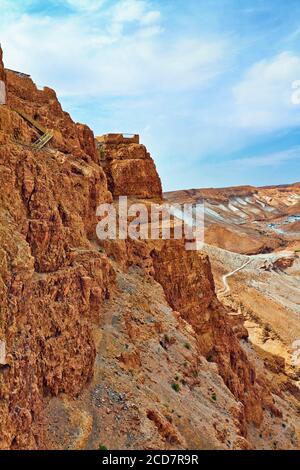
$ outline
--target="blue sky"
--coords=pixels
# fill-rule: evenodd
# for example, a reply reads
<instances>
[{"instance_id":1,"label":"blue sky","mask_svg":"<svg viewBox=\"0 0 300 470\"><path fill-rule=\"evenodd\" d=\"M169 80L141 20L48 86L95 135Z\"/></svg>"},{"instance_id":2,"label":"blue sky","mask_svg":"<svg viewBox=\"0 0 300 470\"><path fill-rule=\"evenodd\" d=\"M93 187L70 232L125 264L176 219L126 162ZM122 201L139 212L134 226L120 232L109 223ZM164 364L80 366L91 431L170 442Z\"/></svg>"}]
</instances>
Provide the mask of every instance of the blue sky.
<instances>
[{"instance_id":1,"label":"blue sky","mask_svg":"<svg viewBox=\"0 0 300 470\"><path fill-rule=\"evenodd\" d=\"M64 108L78 121L87 123L97 135L109 132L138 132L155 159L165 190L246 184L263 185L300 181L300 104L292 99L300 76L300 0L171 0L0 0L0 37L7 67L30 73L38 86L51 86L56 90Z\"/></svg>"}]
</instances>

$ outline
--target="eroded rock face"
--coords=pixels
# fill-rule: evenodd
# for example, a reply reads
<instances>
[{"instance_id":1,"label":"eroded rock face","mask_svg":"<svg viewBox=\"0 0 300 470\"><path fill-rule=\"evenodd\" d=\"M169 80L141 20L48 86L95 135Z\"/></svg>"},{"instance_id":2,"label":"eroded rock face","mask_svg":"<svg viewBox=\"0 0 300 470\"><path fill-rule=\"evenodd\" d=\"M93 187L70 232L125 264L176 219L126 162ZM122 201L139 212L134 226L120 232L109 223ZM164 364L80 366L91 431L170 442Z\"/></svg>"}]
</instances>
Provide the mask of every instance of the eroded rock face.
<instances>
[{"instance_id":1,"label":"eroded rock face","mask_svg":"<svg viewBox=\"0 0 300 470\"><path fill-rule=\"evenodd\" d=\"M95 233L97 204L111 200L103 170L94 163L90 139L91 131L77 133L77 126L62 112L53 91L38 91L29 78L21 78L9 72L9 106L0 106L0 315L0 340L6 342L6 364L0 365L0 448L43 448L43 435L40 417L45 397L56 395L63 392L73 396L77 396L93 375L95 348L90 325L98 321L103 301L108 297L114 283L114 271L107 257L94 249L89 239ZM30 138L34 131L21 117L12 110L11 105L20 107L32 116L37 112L44 125L56 127L62 135L51 144L57 147L44 151L37 151L12 143L17 134L23 142ZM69 151L67 159L58 149Z\"/></svg>"},{"instance_id":2,"label":"eroded rock face","mask_svg":"<svg viewBox=\"0 0 300 470\"><path fill-rule=\"evenodd\" d=\"M208 256L203 253L186 251L183 243L177 241L162 242L152 253L154 269L154 277L164 288L168 301L195 330L200 354L205 356L209 360L218 364L220 375L237 400L243 402L245 412L241 414L241 426L246 433L245 421L254 423L258 426L263 420L263 406L269 406L274 413L280 413L274 405L273 400L266 387L258 384L254 366L249 362L246 354L241 347L233 331L224 308L217 300L215 294L215 288Z\"/></svg>"},{"instance_id":3,"label":"eroded rock face","mask_svg":"<svg viewBox=\"0 0 300 470\"><path fill-rule=\"evenodd\" d=\"M8 105L0 107L0 340L6 346L0 365L0 449L33 449L46 447L63 448L64 441L75 448L99 448L99 430L108 427L111 445L115 444L116 428L123 430L116 443L122 448L250 448L252 442L245 439L249 422L259 425L263 417L263 405L279 415L267 389L239 344L224 309L217 299L209 260L205 254L185 251L183 241L152 241L116 240L103 242L101 249L95 239L96 208L100 203L112 201L111 189L114 196L129 195L138 198L161 198L161 185L153 161L144 147L136 141L104 141L96 152L93 134L86 126L76 124L63 112L54 92L50 89L38 90L31 79L8 72ZM38 151L24 145L36 140L36 132L13 108L18 108L54 132L54 138L46 149ZM182 395L171 386L179 373ZM70 443L70 427L76 428L76 438ZM64 424L57 431L57 419L65 420ZM110 400L110 405L102 409L103 400ZM179 402L180 416L173 412ZM0 72L4 78L3 67L0 60ZM277 423L278 432L282 432L281 423Z\"/></svg>"},{"instance_id":4,"label":"eroded rock face","mask_svg":"<svg viewBox=\"0 0 300 470\"><path fill-rule=\"evenodd\" d=\"M20 110L30 117L34 119L41 125L54 132L54 137L52 141L52 146L61 152L74 155L83 158L86 154L96 161L97 157L93 132L85 125L74 123L69 114L63 111L61 106L57 98L55 91L50 88L46 87L42 90L38 89L30 77L20 76L13 72L7 71L7 80L8 102L11 109ZM15 128L15 136L16 140L28 143L36 140L36 136L32 130L25 132L17 126ZM17 116L12 118L16 119Z\"/></svg>"},{"instance_id":5,"label":"eroded rock face","mask_svg":"<svg viewBox=\"0 0 300 470\"><path fill-rule=\"evenodd\" d=\"M131 139L118 135L110 135L97 138L100 159L100 163L104 168L108 181L109 188L114 197L123 196L135 196L141 198L161 198L162 194L161 182L153 160L144 145L139 144L137 139Z\"/></svg>"},{"instance_id":6,"label":"eroded rock face","mask_svg":"<svg viewBox=\"0 0 300 470\"><path fill-rule=\"evenodd\" d=\"M247 330L240 324L229 317L226 310L216 297L214 280L212 274L209 258L205 253L185 250L184 241L179 240L153 241L148 242L127 240L121 241L104 242L105 250L126 270L130 265L138 266L155 279L163 288L167 299L172 308L177 311L181 318L191 326L195 332L199 355L218 365L218 370L226 385L238 402L243 404L238 415L241 432L247 436L247 424L252 423L258 426L263 422L264 408L269 409L276 417L282 414L275 405L267 384L262 377L258 377L254 365L249 360L239 341L240 338L247 338Z\"/></svg>"},{"instance_id":7,"label":"eroded rock face","mask_svg":"<svg viewBox=\"0 0 300 470\"><path fill-rule=\"evenodd\" d=\"M245 233L240 233L236 230L232 230L221 225L216 224L212 224L207 227L205 234L205 243L230 251L237 251L242 254L265 253L269 252L277 248L280 243L281 242L268 236L256 238Z\"/></svg>"}]
</instances>

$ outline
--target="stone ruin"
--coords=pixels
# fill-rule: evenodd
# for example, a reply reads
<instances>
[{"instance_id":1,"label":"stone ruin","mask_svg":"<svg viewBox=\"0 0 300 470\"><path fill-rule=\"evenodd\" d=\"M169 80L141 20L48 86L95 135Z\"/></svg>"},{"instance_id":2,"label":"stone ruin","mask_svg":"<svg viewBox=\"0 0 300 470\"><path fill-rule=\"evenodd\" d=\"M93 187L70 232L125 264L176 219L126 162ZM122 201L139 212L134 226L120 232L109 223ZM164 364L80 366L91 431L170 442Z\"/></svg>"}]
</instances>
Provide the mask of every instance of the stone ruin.
<instances>
[{"instance_id":1,"label":"stone ruin","mask_svg":"<svg viewBox=\"0 0 300 470\"><path fill-rule=\"evenodd\" d=\"M112 133L111 133L107 134L105 134L96 138L99 143L110 144L139 144L140 142L139 135L137 134Z\"/></svg>"}]
</instances>

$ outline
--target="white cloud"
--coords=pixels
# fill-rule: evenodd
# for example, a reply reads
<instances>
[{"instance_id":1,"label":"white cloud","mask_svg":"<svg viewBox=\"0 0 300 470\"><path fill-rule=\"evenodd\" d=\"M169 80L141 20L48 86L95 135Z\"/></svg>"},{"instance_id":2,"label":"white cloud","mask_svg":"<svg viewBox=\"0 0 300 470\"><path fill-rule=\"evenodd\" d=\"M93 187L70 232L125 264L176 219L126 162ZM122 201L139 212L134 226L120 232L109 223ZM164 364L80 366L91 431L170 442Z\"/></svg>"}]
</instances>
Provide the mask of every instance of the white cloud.
<instances>
[{"instance_id":1,"label":"white cloud","mask_svg":"<svg viewBox=\"0 0 300 470\"><path fill-rule=\"evenodd\" d=\"M93 14L88 17L79 14L65 17L59 17L20 15L16 21L10 21L2 27L2 38L7 66L29 72L39 85L49 84L55 87L61 96L131 96L149 93L160 93L198 89L210 83L223 69L229 47L225 40L207 40L195 37L191 38L179 34L171 40L165 36L159 24L160 13L153 10L150 2L134 0L123 0L110 9L96 15L96 22ZM124 21L139 21L128 31L123 29ZM80 4L96 3L80 0Z\"/></svg>"},{"instance_id":2,"label":"white cloud","mask_svg":"<svg viewBox=\"0 0 300 470\"><path fill-rule=\"evenodd\" d=\"M145 25L147 25L155 23L159 21L161 17L161 13L158 11L156 9L145 14L141 19L141 23Z\"/></svg>"},{"instance_id":3,"label":"white cloud","mask_svg":"<svg viewBox=\"0 0 300 470\"><path fill-rule=\"evenodd\" d=\"M34 4L35 0L23 0L19 1L5 0L0 0L0 14L1 20L0 27L2 30L3 23L12 18L13 18L13 15L20 14L26 11L26 9L30 7Z\"/></svg>"},{"instance_id":4,"label":"white cloud","mask_svg":"<svg viewBox=\"0 0 300 470\"><path fill-rule=\"evenodd\" d=\"M209 24L201 31L201 21L196 29L189 28L191 12L179 12L172 0L166 10L164 2L145 0L50 0L42 14L34 7L46 5L40 0L0 0L0 37L4 50L5 63L8 67L30 73L39 86L47 85L56 89L65 106L72 113L74 118L88 123L99 133L113 131L141 132L143 140L154 153L165 184L169 185L170 177L178 187L182 186L182 175L195 186L217 184L217 178L224 182L225 175L229 184L249 182L249 174L254 173L256 167L262 168L260 173L270 173L268 166L277 165L281 174L281 162L297 163L298 150L228 161L231 155L242 155L241 149L245 148L264 132L268 139L273 131L285 130L300 123L300 107L291 104L292 83L300 78L300 55L290 52L282 53L249 66L248 51L243 44L243 35L226 34L210 28ZM59 15L59 5L68 4L72 9L66 13ZM58 6L52 17L51 4ZM237 165L247 171L238 173ZM245 56L238 62L241 51ZM183 26L175 28L176 21ZM190 164L190 174L185 170ZM240 81L232 86L240 75Z\"/></svg>"},{"instance_id":5,"label":"white cloud","mask_svg":"<svg viewBox=\"0 0 300 470\"><path fill-rule=\"evenodd\" d=\"M300 123L300 110L292 102L292 85L295 80L300 79L300 56L289 52L283 52L269 60L263 60L253 65L246 73L240 83L235 86L233 90L234 105L233 124L242 128L257 131L271 131L296 125Z\"/></svg>"},{"instance_id":6,"label":"white cloud","mask_svg":"<svg viewBox=\"0 0 300 470\"><path fill-rule=\"evenodd\" d=\"M233 163L245 167L249 168L272 167L281 165L288 161L297 159L298 161L300 157L300 147L296 147L284 151L272 153L270 154L239 159L240 160L232 160L227 163Z\"/></svg>"},{"instance_id":7,"label":"white cloud","mask_svg":"<svg viewBox=\"0 0 300 470\"><path fill-rule=\"evenodd\" d=\"M66 3L68 4L75 9L83 12L87 12L91 13L95 12L101 8L105 0L64 0L66 1L62 3Z\"/></svg>"},{"instance_id":8,"label":"white cloud","mask_svg":"<svg viewBox=\"0 0 300 470\"><path fill-rule=\"evenodd\" d=\"M123 23L136 21L145 24L150 24L156 22L160 19L160 12L156 10L149 10L149 2L142 0L120 0L112 9L112 17L113 21Z\"/></svg>"}]
</instances>

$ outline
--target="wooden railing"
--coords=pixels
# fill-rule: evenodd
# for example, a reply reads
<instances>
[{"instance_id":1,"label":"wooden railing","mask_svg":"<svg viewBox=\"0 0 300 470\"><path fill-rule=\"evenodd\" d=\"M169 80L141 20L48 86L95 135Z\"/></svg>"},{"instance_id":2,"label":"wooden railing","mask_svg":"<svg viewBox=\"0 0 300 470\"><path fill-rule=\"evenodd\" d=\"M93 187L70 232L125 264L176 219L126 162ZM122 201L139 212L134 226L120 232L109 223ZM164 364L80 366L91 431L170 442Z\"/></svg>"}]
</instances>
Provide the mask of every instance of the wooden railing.
<instances>
[{"instance_id":1,"label":"wooden railing","mask_svg":"<svg viewBox=\"0 0 300 470\"><path fill-rule=\"evenodd\" d=\"M22 111L18 109L14 109L15 113L16 112L25 120L32 126L35 128L42 134L37 141L30 145L31 147L39 150L43 148L53 137L53 133L45 128L39 123L31 117L26 114Z\"/></svg>"}]
</instances>

